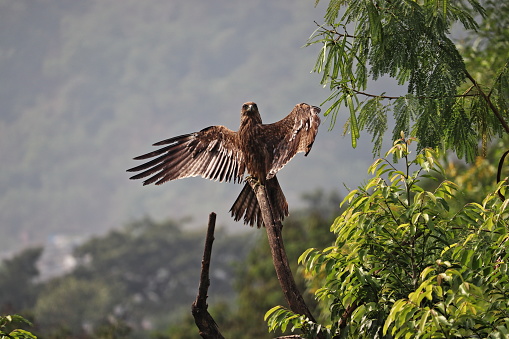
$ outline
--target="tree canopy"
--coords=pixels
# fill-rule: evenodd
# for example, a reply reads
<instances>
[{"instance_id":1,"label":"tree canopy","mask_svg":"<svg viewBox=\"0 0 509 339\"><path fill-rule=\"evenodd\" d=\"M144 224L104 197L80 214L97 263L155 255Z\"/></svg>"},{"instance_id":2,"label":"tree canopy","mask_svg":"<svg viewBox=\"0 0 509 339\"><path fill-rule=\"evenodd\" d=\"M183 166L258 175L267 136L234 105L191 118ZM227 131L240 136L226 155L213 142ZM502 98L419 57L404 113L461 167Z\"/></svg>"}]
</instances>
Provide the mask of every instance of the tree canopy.
<instances>
[{"instance_id":1,"label":"tree canopy","mask_svg":"<svg viewBox=\"0 0 509 339\"><path fill-rule=\"evenodd\" d=\"M321 44L322 48L314 70L322 74L321 84L330 86L332 93L328 99L330 106L325 114L331 114L333 124L341 106L345 105L351 111L345 128L351 135L354 148L363 129L372 134L375 154L379 154L383 137L389 125L389 113L394 118L393 139L397 139L401 131L418 138L420 148L428 147L452 150L460 157L472 161L477 153L477 145L480 140L486 144L495 136L500 137L503 132L509 133L507 118L509 71L507 64L507 40L492 30L501 30L496 22L498 17L506 21L502 13L507 13L507 5L502 3L486 2L489 12L477 1L367 1L330 0L324 22L310 38L309 44ZM481 49L483 55L500 44L503 49L497 52L496 62L488 63L493 77L476 79L471 75L476 69L474 61L467 65L451 34L452 29L465 29L470 37L465 42L464 48L472 59L472 49ZM401 85L407 85L407 95L397 96L384 92L378 93L369 92L370 79L383 81L382 77L392 77ZM495 41L488 41L492 35L498 35ZM484 40L484 47L476 38Z\"/></svg>"},{"instance_id":2,"label":"tree canopy","mask_svg":"<svg viewBox=\"0 0 509 339\"><path fill-rule=\"evenodd\" d=\"M314 323L279 306L270 310L267 314L270 329L291 327L302 329L307 337L314 337L320 332L328 338L373 338L426 337L441 338L462 337L497 338L509 335L509 285L507 279L507 271L509 228L506 212L509 200L501 201L496 192L488 193L482 201L454 208L457 186L453 181L445 180L432 190L425 190L419 183L424 178L438 174L445 175L434 151L426 149L411 158L409 145L416 140L400 138L382 159L378 159L369 169L374 178L347 195L342 203L349 206L333 223L332 230L336 236L335 244L320 250L311 248L304 252L299 260L305 267L311 281L316 287L315 295L323 310L322 322ZM401 161L398 167L389 160L389 156L394 156ZM497 188L507 192L507 183L502 181Z\"/></svg>"}]
</instances>

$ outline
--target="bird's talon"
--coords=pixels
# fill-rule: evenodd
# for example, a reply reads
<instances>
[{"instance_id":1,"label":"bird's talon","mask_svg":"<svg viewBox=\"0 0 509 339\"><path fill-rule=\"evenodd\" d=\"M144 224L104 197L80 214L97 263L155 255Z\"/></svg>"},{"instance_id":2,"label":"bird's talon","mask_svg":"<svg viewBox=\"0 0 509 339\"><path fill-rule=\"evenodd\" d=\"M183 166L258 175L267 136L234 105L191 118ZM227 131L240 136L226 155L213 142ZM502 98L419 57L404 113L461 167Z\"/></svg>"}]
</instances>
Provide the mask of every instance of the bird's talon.
<instances>
[{"instance_id":1,"label":"bird's talon","mask_svg":"<svg viewBox=\"0 0 509 339\"><path fill-rule=\"evenodd\" d=\"M249 175L245 178L245 182L246 182L250 183L253 187L254 188L262 185L260 181L256 177Z\"/></svg>"}]
</instances>

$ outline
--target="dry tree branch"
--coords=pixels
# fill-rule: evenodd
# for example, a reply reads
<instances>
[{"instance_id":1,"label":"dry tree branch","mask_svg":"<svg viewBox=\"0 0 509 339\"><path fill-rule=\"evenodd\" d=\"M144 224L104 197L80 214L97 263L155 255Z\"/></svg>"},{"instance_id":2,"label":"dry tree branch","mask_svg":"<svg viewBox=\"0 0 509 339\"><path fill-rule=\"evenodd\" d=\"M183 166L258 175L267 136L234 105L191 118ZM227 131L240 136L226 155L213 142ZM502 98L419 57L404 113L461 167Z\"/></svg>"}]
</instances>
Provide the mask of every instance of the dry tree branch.
<instances>
[{"instance_id":1,"label":"dry tree branch","mask_svg":"<svg viewBox=\"0 0 509 339\"><path fill-rule=\"evenodd\" d=\"M200 336L205 339L224 339L224 338L219 331L218 327L212 316L208 312L208 306L206 302L208 290L210 285L209 270L211 258L212 246L214 239L214 235L216 214L212 212L209 216L208 228L206 238L199 285L197 298L192 305L192 313L199 331Z\"/></svg>"}]
</instances>

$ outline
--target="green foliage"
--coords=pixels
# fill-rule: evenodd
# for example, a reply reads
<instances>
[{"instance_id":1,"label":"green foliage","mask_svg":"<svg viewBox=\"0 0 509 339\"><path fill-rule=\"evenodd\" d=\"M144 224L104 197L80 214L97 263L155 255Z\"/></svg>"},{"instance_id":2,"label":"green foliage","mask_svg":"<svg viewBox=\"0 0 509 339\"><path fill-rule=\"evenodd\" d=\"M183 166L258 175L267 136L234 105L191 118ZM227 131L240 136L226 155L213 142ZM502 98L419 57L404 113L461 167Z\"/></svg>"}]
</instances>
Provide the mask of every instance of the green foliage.
<instances>
[{"instance_id":1,"label":"green foliage","mask_svg":"<svg viewBox=\"0 0 509 339\"><path fill-rule=\"evenodd\" d=\"M44 292L38 300L35 310L36 319L47 327L54 329L63 328L74 334L102 328L102 332L115 331L123 331L123 323L128 324L132 331L128 337L136 338L144 335L146 323L154 330L165 328L167 324L179 321L183 311L187 312L196 295L203 244L203 232L184 232L175 221L154 222L149 217L129 224L122 229L113 231L102 237L93 238L76 249L74 254L80 264L72 273L47 283ZM217 256L211 268L211 276L214 282L211 287L210 292L212 299L227 298L231 292L233 272L232 262L241 258L246 251L246 237L242 235L229 236L219 230L216 234L215 252ZM112 319L111 323L104 322L108 319Z\"/></svg>"},{"instance_id":2,"label":"green foliage","mask_svg":"<svg viewBox=\"0 0 509 339\"><path fill-rule=\"evenodd\" d=\"M110 312L114 305L115 295L115 287L116 282L110 281L111 285L101 281L87 280L78 279L71 276L48 284L43 292L38 299L34 309L34 314L37 321L41 328L47 333L64 328L75 334L81 333L85 324L92 327L101 322Z\"/></svg>"},{"instance_id":3,"label":"green foliage","mask_svg":"<svg viewBox=\"0 0 509 339\"><path fill-rule=\"evenodd\" d=\"M42 251L41 247L35 248L28 248L24 250L10 259L5 259L0 265L0 312L4 312L11 313L12 311L21 312L33 307L38 293L38 287L35 281L39 273L36 264L41 255Z\"/></svg>"},{"instance_id":4,"label":"green foliage","mask_svg":"<svg viewBox=\"0 0 509 339\"><path fill-rule=\"evenodd\" d=\"M129 338L132 332L132 328L122 321L111 319L103 320L94 330L93 339L112 339Z\"/></svg>"},{"instance_id":5,"label":"green foliage","mask_svg":"<svg viewBox=\"0 0 509 339\"><path fill-rule=\"evenodd\" d=\"M505 337L509 327L509 286L507 271L509 228L506 211L509 200L502 202L495 193L488 194L482 203L470 203L458 209L454 208L457 185L444 179L434 190L425 190L420 183L422 179L445 174L434 151L424 148L411 161L409 147L414 140L400 138L387 153L403 161L401 170L385 158L376 160L369 170L373 177L363 186L350 192L342 202L348 206L331 227L337 238L335 244L322 250L311 248L305 251L299 259L313 280L318 280L320 288L314 292L324 314L320 324L311 324L305 319L279 307L267 313L270 329L286 327L301 328L311 338L319 331L343 338L400 338ZM506 184L500 184L498 188L505 192Z\"/></svg>"},{"instance_id":6,"label":"green foliage","mask_svg":"<svg viewBox=\"0 0 509 339\"><path fill-rule=\"evenodd\" d=\"M502 55L496 63L488 63L490 68L497 67L496 76L490 83L480 85L470 74L465 65L463 57L450 36L452 25L462 26L472 36L486 37L494 29L495 21L490 19L491 26L483 23L480 27L474 17L486 20L486 10L476 0L460 1L411 1L331 0L328 7L324 25L319 27L311 37L308 44L323 44L313 71L322 73L321 84L330 86L332 93L326 101L331 103L324 115L332 115L331 128L343 104L350 110L344 130L350 132L354 148L362 130L367 130L373 137L374 153L379 154L383 136L388 128L388 113L392 111L395 122L392 139L398 138L401 131L418 138L420 149L428 147L455 151L459 157L472 161L476 154L478 141L488 142L493 136L500 136L503 131L501 121L507 117L507 92L509 88L507 64L509 54ZM390 96L385 93L373 94L365 92L370 78L376 81L385 76L394 78L399 85L407 84L407 94L402 96ZM505 41L499 36L497 41L505 46ZM505 9L503 13L507 13L507 5L496 5ZM471 86L465 86L465 80L470 80Z\"/></svg>"},{"instance_id":7,"label":"green foliage","mask_svg":"<svg viewBox=\"0 0 509 339\"><path fill-rule=\"evenodd\" d=\"M463 57L467 68L471 69L471 74L482 84L487 84L489 87L497 77L497 73L502 69L507 62L507 58L509 55L509 5L506 1L488 0L482 0L481 3L484 9L486 15L479 19L479 27L476 34L468 35L460 38L457 43L458 49Z\"/></svg>"},{"instance_id":8,"label":"green foliage","mask_svg":"<svg viewBox=\"0 0 509 339\"><path fill-rule=\"evenodd\" d=\"M36 263L41 253L41 248L28 249L9 259L4 260L0 266L0 290L1 312L7 314L20 313L35 323L39 335L45 338L146 338L150 332L162 331L170 324L178 323L189 312L191 304L196 297L204 237L203 231L184 231L180 222L171 221L155 222L147 217L110 232L100 237L93 238L77 247L73 253L78 265L69 273L44 281L39 278ZM218 300L228 305L234 298L233 288L234 262L242 260L252 245L245 234L230 235L218 228L214 248L214 260L211 267L212 282L209 301L214 304ZM305 249L301 246L295 256Z\"/></svg>"},{"instance_id":9,"label":"green foliage","mask_svg":"<svg viewBox=\"0 0 509 339\"><path fill-rule=\"evenodd\" d=\"M27 320L19 315L6 315L4 316L0 316L0 339L37 339L37 337L28 331L21 329L12 329L13 326L26 325L33 325Z\"/></svg>"},{"instance_id":10,"label":"green foliage","mask_svg":"<svg viewBox=\"0 0 509 339\"><path fill-rule=\"evenodd\" d=\"M505 137L490 144L488 148L483 151L486 156L477 156L474 162L470 163L466 163L457 159L453 154L442 155L441 163L444 168L445 177L450 178L454 178L454 182L458 185L458 193L455 200L454 205L459 207L472 202L476 202L481 203L488 192L494 192L497 188L497 184L496 180L498 168L498 164L503 154L509 147L509 139ZM509 173L507 166L507 159L502 167L501 179L507 177ZM423 184L427 189L431 189L436 186L436 181L427 181Z\"/></svg>"}]
</instances>

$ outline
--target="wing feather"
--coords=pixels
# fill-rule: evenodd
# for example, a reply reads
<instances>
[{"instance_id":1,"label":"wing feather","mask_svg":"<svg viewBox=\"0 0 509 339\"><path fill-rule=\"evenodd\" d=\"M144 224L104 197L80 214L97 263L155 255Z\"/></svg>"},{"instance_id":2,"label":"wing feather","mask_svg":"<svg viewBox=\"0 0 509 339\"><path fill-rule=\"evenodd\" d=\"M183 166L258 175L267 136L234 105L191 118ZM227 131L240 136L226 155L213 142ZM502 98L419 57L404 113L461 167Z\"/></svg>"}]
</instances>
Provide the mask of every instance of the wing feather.
<instances>
[{"instance_id":1,"label":"wing feather","mask_svg":"<svg viewBox=\"0 0 509 339\"><path fill-rule=\"evenodd\" d=\"M155 158L128 170L130 172L140 172L129 179L149 178L144 181L144 186L153 183L158 185L168 181L188 177L200 176L212 180L241 182L245 169L244 158L239 146L238 134L223 126L211 126L200 131L171 138L155 143L154 146L168 145L159 149L134 158L140 160Z\"/></svg>"},{"instance_id":2,"label":"wing feather","mask_svg":"<svg viewBox=\"0 0 509 339\"><path fill-rule=\"evenodd\" d=\"M226 157L224 156L219 156L218 155L216 164L212 170L211 176L216 177L218 181L222 182L221 177L221 172L224 167Z\"/></svg>"},{"instance_id":3,"label":"wing feather","mask_svg":"<svg viewBox=\"0 0 509 339\"><path fill-rule=\"evenodd\" d=\"M310 151L314 142L320 123L320 118L318 114L321 108L302 103L295 106L291 113L283 119L275 123L263 126L268 141L272 140L273 156L271 167L267 175L267 179L273 178L279 170L281 170L298 152L305 152L306 157ZM279 136L279 139L274 139L274 136Z\"/></svg>"}]
</instances>

